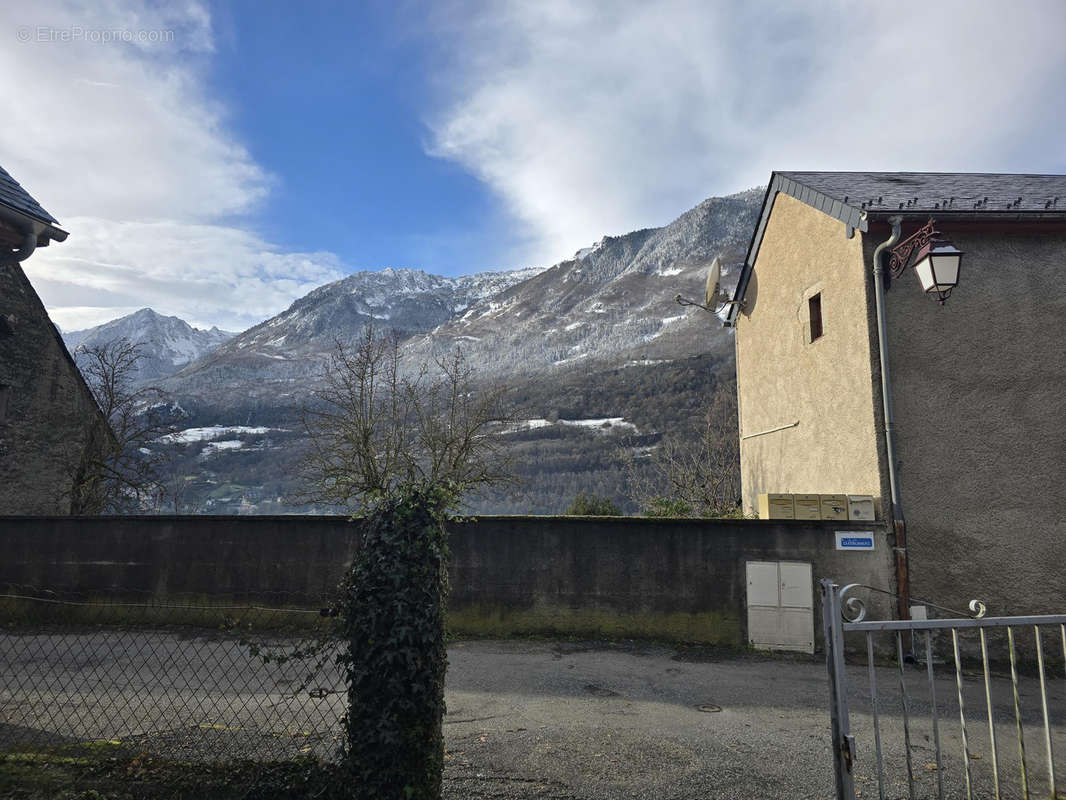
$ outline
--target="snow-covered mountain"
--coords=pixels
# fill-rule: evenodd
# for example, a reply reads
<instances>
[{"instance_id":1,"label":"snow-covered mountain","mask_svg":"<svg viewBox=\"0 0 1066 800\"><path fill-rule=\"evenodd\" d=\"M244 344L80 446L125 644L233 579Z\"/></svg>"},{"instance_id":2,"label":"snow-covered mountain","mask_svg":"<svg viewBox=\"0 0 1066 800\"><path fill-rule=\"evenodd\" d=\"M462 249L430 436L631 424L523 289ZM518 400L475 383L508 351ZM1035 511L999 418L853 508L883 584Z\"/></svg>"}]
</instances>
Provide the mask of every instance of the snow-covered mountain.
<instances>
[{"instance_id":1,"label":"snow-covered mountain","mask_svg":"<svg viewBox=\"0 0 1066 800\"><path fill-rule=\"evenodd\" d=\"M213 327L209 330L194 328L178 317L161 315L148 307L132 314L89 329L61 333L68 348L77 358L79 349L123 339L139 347L142 354L134 380L153 380L169 376L185 365L199 358L233 337L233 333Z\"/></svg>"},{"instance_id":2,"label":"snow-covered mountain","mask_svg":"<svg viewBox=\"0 0 1066 800\"><path fill-rule=\"evenodd\" d=\"M668 360L732 349L729 334L703 310L674 302L676 294L702 301L707 267L716 254L726 254L724 280L734 279L763 197L761 188L725 197L708 199L666 226L607 237L550 268L485 273L449 278L406 269L360 272L318 288L294 302L287 310L242 333L181 370L163 385L177 396L222 409L233 401L258 406L294 404L311 389L336 341L352 343L367 324L390 329L402 335L407 364L429 363L459 345L485 377L526 376L578 365L606 365Z\"/></svg>"},{"instance_id":3,"label":"snow-covered mountain","mask_svg":"<svg viewBox=\"0 0 1066 800\"><path fill-rule=\"evenodd\" d=\"M730 335L702 309L675 303L677 294L702 302L708 265L716 255L724 254L723 276L727 286L738 277L740 264L762 199L762 190L754 189L733 196L708 199L664 227L605 237L593 246L578 251L575 256L476 305L424 335L410 339L405 350L426 360L460 344L472 363L496 377L552 371L578 364L608 365L683 358L732 347Z\"/></svg>"},{"instance_id":4,"label":"snow-covered mountain","mask_svg":"<svg viewBox=\"0 0 1066 800\"><path fill-rule=\"evenodd\" d=\"M278 399L306 391L306 380L319 372L323 362L338 340L350 345L368 325L390 329L405 337L427 332L469 309L544 271L538 268L480 273L452 278L429 274L421 270L389 269L359 272L316 289L294 302L287 310L243 332L195 363L189 365L166 384L172 391L224 404L226 395L236 392L242 400L263 396Z\"/></svg>"},{"instance_id":5,"label":"snow-covered mountain","mask_svg":"<svg viewBox=\"0 0 1066 800\"><path fill-rule=\"evenodd\" d=\"M289 358L304 352L317 352L324 346L331 347L335 338L346 341L357 335L367 323L382 326L407 335L427 331L463 312L469 307L537 274L543 270L532 269L503 272L488 272L451 278L434 275L418 270L388 268L383 270L358 272L338 281L322 286L296 301L284 312L242 333L216 355L257 352L275 359L279 356Z\"/></svg>"}]
</instances>

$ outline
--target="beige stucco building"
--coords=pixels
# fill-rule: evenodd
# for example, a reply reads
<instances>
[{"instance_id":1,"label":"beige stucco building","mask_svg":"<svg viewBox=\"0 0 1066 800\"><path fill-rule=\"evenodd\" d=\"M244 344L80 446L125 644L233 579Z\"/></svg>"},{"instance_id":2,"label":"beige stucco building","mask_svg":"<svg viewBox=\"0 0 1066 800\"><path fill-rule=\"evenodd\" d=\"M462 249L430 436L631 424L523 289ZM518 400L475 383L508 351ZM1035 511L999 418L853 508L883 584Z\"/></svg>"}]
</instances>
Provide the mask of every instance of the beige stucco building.
<instances>
[{"instance_id":1,"label":"beige stucco building","mask_svg":"<svg viewBox=\"0 0 1066 800\"><path fill-rule=\"evenodd\" d=\"M752 513L762 492L872 494L877 500L880 518L894 522L910 596L963 610L971 598L983 599L994 614L1061 612L1066 606L1062 569L1066 554L1066 176L894 173L774 173L726 323L735 326L744 507ZM942 306L923 291L910 265L897 278L884 277L884 331L879 334L873 251L899 228L898 246L930 220L963 254L958 286ZM880 349L885 344L893 426L887 433ZM894 443L896 474L890 475L887 440ZM886 274L892 247L881 253Z\"/></svg>"}]
</instances>

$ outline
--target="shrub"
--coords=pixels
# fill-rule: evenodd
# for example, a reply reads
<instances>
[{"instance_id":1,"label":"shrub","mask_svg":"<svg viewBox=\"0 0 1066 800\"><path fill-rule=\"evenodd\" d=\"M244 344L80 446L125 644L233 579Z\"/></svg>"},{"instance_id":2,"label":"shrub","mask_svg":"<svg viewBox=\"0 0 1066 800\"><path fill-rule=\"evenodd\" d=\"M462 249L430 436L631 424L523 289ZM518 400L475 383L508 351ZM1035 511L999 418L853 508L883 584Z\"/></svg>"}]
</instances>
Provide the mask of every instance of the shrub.
<instances>
[{"instance_id":1,"label":"shrub","mask_svg":"<svg viewBox=\"0 0 1066 800\"><path fill-rule=\"evenodd\" d=\"M688 517L692 515L692 506L682 499L662 496L656 496L649 499L644 510L645 517Z\"/></svg>"},{"instance_id":2,"label":"shrub","mask_svg":"<svg viewBox=\"0 0 1066 800\"><path fill-rule=\"evenodd\" d=\"M594 516L621 516L623 511L609 498L578 492L570 506L565 513L569 515Z\"/></svg>"}]
</instances>

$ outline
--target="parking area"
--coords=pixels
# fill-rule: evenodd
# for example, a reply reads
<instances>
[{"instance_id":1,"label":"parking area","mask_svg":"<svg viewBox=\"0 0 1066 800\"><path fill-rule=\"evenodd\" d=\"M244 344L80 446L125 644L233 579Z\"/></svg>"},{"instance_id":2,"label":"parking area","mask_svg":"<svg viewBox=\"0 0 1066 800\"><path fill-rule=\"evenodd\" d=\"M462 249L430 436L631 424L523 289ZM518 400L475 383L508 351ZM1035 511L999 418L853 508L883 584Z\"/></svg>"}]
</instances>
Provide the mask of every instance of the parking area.
<instances>
[{"instance_id":1,"label":"parking area","mask_svg":"<svg viewBox=\"0 0 1066 800\"><path fill-rule=\"evenodd\" d=\"M681 650L651 646L507 641L458 643L451 648L446 725L448 796L496 798L677 798L833 798L834 793L826 669L819 657ZM938 727L934 732L924 665L907 664L903 672L910 716L911 762L918 798L946 797L966 798L955 670L938 666L935 683ZM877 667L885 797L908 797L899 668L888 664ZM976 669L963 675L963 688L969 737L967 749L974 797L993 797L993 769L982 676ZM878 797L878 780L866 664L848 664L852 727L858 743L854 771L858 797ZM1023 797L1018 740L1010 682L1002 675L994 677L991 690L1001 798ZM1048 796L1048 770L1039 685L1031 676L1020 683L1023 743L1027 743L1028 783L1033 796ZM1066 682L1059 678L1048 689L1057 776L1066 776ZM936 763L935 736L940 735L942 759Z\"/></svg>"},{"instance_id":2,"label":"parking area","mask_svg":"<svg viewBox=\"0 0 1066 800\"><path fill-rule=\"evenodd\" d=\"M462 642L451 647L448 691L446 784L449 797L657 798L830 797L832 792L824 667L815 659L699 654L652 646L532 642Z\"/></svg>"},{"instance_id":3,"label":"parking area","mask_svg":"<svg viewBox=\"0 0 1066 800\"><path fill-rule=\"evenodd\" d=\"M826 671L820 658L675 648L637 643L467 640L451 643L447 684L445 796L449 798L667 799L784 797L827 798L833 797ZM175 758L331 756L339 744L344 685L338 674L326 672L297 696L290 690L299 679L299 665L264 665L231 639L162 632L124 632L119 648L108 631L53 636L0 635L0 745L31 737L40 744L101 739L120 741ZM938 773L949 797L965 797L953 670L938 672L936 687L944 760L936 765L927 697L921 696L925 669L907 666L912 732L911 763L919 782L917 797L936 797ZM906 797L905 762L899 720L898 670L888 665L877 670L888 797ZM861 796L878 796L864 664L847 667L852 686L852 722L858 745L855 773ZM964 678L972 776L980 796L990 788L991 768L981 676L972 673ZM1013 702L1005 679L992 687L1003 797L1020 796ZM1046 769L1036 687L1023 682L1021 697L1032 788L1039 791ZM1064 726L1065 688L1061 679L1049 688L1058 775L1066 775Z\"/></svg>"}]
</instances>

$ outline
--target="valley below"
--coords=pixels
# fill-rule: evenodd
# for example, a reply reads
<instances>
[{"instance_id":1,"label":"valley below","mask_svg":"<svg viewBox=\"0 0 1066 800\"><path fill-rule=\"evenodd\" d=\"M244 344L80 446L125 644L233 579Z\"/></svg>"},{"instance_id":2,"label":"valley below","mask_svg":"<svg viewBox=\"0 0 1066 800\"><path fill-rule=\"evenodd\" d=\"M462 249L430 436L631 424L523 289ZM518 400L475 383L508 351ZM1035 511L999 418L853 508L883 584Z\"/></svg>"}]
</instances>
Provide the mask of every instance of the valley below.
<instances>
[{"instance_id":1,"label":"valley below","mask_svg":"<svg viewBox=\"0 0 1066 800\"><path fill-rule=\"evenodd\" d=\"M469 498L465 512L500 514L563 514L579 491L611 499L625 514L640 512L630 485L650 451L657 446L665 434L698 437L704 405L715 392L735 392L731 351L649 363L561 371L545 378L509 382L505 388L515 419L493 435L498 436L515 481ZM165 454L167 495L158 509L164 513L262 514L331 513L343 510L303 502L300 463L308 443L297 408L259 406L222 419L214 409L206 416L194 412L182 420L182 430L158 444Z\"/></svg>"}]
</instances>

